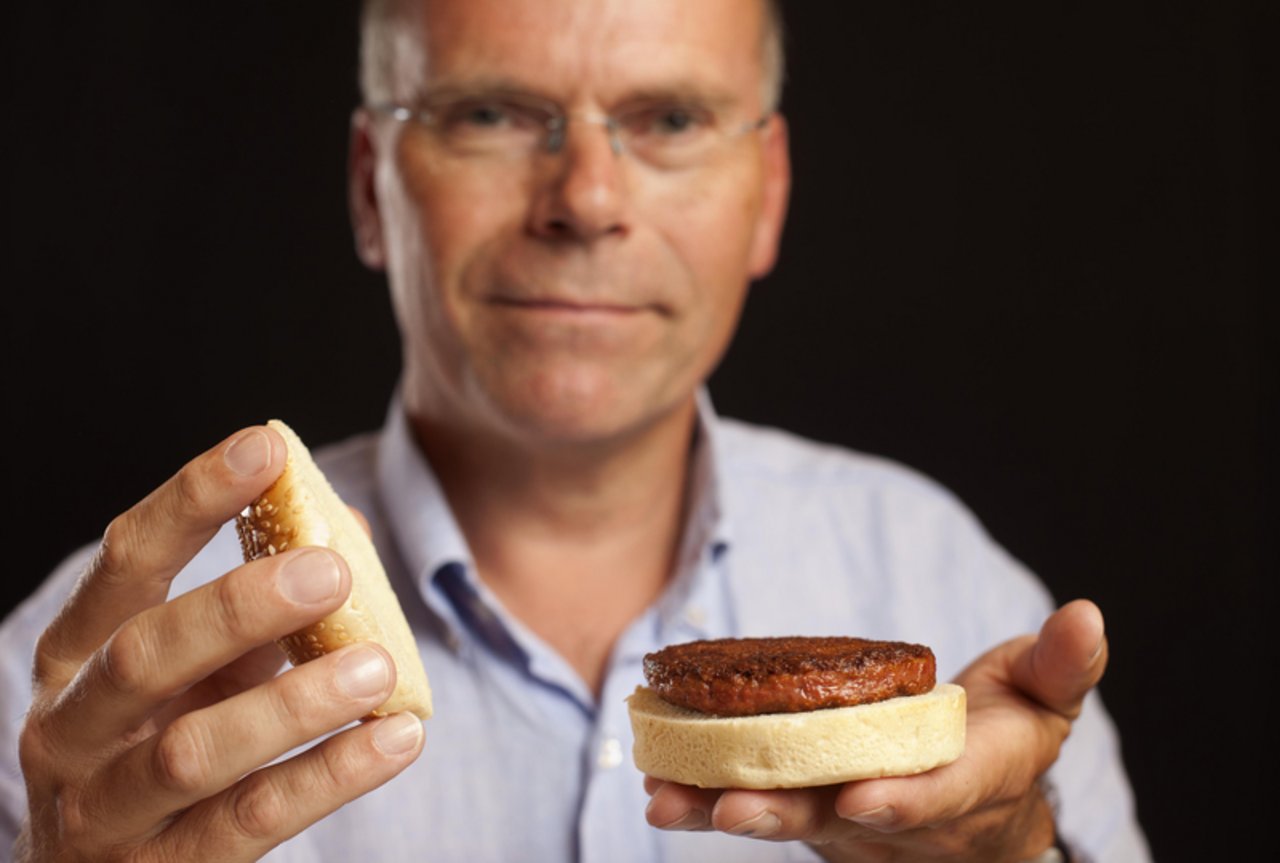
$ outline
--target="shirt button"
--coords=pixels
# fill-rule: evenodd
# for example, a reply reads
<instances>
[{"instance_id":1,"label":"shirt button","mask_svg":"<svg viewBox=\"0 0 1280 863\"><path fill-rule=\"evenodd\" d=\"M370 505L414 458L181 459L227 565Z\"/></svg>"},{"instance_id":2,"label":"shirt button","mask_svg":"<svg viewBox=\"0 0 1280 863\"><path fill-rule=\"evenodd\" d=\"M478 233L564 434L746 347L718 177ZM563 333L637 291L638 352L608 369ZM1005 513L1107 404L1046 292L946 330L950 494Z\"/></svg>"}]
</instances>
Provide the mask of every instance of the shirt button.
<instances>
[{"instance_id":1,"label":"shirt button","mask_svg":"<svg viewBox=\"0 0 1280 863\"><path fill-rule=\"evenodd\" d=\"M602 769L610 769L615 768L623 762L623 749L620 741L616 738L611 737L606 739L601 743L597 757L597 766Z\"/></svg>"},{"instance_id":2,"label":"shirt button","mask_svg":"<svg viewBox=\"0 0 1280 863\"><path fill-rule=\"evenodd\" d=\"M701 607L695 606L690 606L684 612L685 621L690 625L697 627L702 626L706 621L706 613Z\"/></svg>"}]
</instances>

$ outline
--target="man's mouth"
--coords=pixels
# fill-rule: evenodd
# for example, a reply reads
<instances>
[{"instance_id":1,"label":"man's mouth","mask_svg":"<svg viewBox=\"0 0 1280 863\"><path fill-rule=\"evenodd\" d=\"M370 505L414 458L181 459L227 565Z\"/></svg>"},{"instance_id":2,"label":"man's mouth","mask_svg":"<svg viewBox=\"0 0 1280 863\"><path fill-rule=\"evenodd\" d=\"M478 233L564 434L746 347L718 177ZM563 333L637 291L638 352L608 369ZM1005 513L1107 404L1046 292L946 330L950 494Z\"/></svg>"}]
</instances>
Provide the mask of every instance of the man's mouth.
<instances>
[{"instance_id":1,"label":"man's mouth","mask_svg":"<svg viewBox=\"0 0 1280 863\"><path fill-rule=\"evenodd\" d=\"M650 304L615 302L600 300L550 297L546 298L538 297L529 298L505 296L492 296L489 301L493 305L519 311L540 312L549 314L591 316L627 316L640 314L646 312L663 312L660 307Z\"/></svg>"}]
</instances>

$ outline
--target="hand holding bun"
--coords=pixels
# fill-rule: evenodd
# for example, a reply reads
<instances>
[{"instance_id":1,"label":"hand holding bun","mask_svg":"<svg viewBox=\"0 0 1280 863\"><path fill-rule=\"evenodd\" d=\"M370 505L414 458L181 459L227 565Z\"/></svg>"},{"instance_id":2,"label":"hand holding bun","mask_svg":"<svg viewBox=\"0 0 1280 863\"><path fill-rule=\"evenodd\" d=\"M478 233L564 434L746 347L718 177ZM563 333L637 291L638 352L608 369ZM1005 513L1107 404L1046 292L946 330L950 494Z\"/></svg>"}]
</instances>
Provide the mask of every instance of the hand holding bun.
<instances>
[{"instance_id":1,"label":"hand holding bun","mask_svg":"<svg viewBox=\"0 0 1280 863\"><path fill-rule=\"evenodd\" d=\"M284 471L270 488L237 518L236 524L246 562L301 546L324 546L337 552L348 562L353 584L345 605L327 617L278 641L293 665L299 665L353 643L369 641L381 645L392 655L398 675L394 692L372 715L379 716L407 710L426 720L432 713L431 691L411 630L370 539L349 508L339 498L296 433L280 420L272 420L267 425L283 436L289 449Z\"/></svg>"},{"instance_id":2,"label":"hand holding bun","mask_svg":"<svg viewBox=\"0 0 1280 863\"><path fill-rule=\"evenodd\" d=\"M113 520L79 580L35 646L32 699L19 740L29 810L14 854L18 860L257 860L288 838L399 774L422 752L423 722L408 711L352 725L387 704L396 687L422 680L416 657L385 631L374 635L382 645L354 644L282 674L277 640L350 605L373 606L368 543L346 509L314 478L304 449L279 426L244 429L188 462L174 476ZM251 560L171 597L172 580L247 505L242 527ZM318 541L322 532L339 552L294 546ZM424 687L405 707L429 710ZM400 617L377 612L380 627Z\"/></svg>"},{"instance_id":3,"label":"hand holding bun","mask_svg":"<svg viewBox=\"0 0 1280 863\"><path fill-rule=\"evenodd\" d=\"M910 775L952 762L963 753L965 737L965 691L954 683L936 686L933 653L923 646L858 639L787 638L783 639L726 639L678 645L646 657L645 670L650 687L640 687L628 702L635 740L633 756L638 767L652 777L705 788L802 788L876 777Z\"/></svg>"},{"instance_id":4,"label":"hand holding bun","mask_svg":"<svg viewBox=\"0 0 1280 863\"><path fill-rule=\"evenodd\" d=\"M963 755L922 775L888 776L816 787L698 787L697 780L648 776L644 786L651 798L644 814L649 824L665 830L713 830L776 841L805 841L826 861L885 859L943 859L966 863L1033 859L1055 844L1054 816L1041 780L1106 667L1107 651L1101 614L1091 602L1078 601L1065 605L1046 620L1038 634L1015 637L977 658L954 680L964 691L965 746ZM725 722L808 726L811 716L882 708L928 696L896 696L868 705L743 717L719 717L704 713L687 717L690 725L714 727ZM668 740L690 739L677 727L674 738L661 737L655 730L637 731L637 764L647 771L644 749L677 751ZM800 666L753 664L743 676L744 690L753 688L748 679L765 672L771 678L761 689L781 691L785 676L800 670ZM831 745L814 735L805 742L811 752ZM764 752L775 733L760 733L755 742ZM643 698L632 696L633 716L645 713ZM677 689L697 690L688 677ZM727 752L715 739L704 748Z\"/></svg>"}]
</instances>

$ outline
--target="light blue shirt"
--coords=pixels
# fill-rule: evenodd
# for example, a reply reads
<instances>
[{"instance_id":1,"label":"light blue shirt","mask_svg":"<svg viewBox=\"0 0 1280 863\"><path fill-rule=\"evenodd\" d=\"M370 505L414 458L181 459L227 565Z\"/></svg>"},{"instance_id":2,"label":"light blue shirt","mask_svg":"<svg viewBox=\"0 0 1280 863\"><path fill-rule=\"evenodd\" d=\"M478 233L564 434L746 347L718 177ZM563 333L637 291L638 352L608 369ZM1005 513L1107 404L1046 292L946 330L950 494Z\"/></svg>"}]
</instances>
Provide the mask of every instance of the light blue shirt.
<instances>
[{"instance_id":1,"label":"light blue shirt","mask_svg":"<svg viewBox=\"0 0 1280 863\"><path fill-rule=\"evenodd\" d=\"M689 521L672 581L655 605L631 624L616 644L599 701L563 659L504 609L475 574L472 556L397 402L382 433L361 436L317 453L321 465L342 496L365 513L384 563L414 630L433 687L436 714L426 725L426 753L401 775L278 847L267 859L279 861L662 861L686 863L817 860L802 843L773 843L718 834L659 831L647 825L641 774L634 768L625 698L642 680L642 656L666 644L720 636L847 634L927 643L933 648L942 680L1003 639L1035 631L1053 606L1043 586L986 535L973 516L946 491L900 465L717 417L702 398ZM1149 859L1110 722L1096 696L1091 696L1051 775L1061 801L1059 829L1100 863L1140 863ZM92 551L87 548L69 560L0 627L0 848L10 847L26 805L15 740L29 699L32 645L61 605ZM176 579L175 595L219 576L240 562L238 543L227 528Z\"/></svg>"}]
</instances>

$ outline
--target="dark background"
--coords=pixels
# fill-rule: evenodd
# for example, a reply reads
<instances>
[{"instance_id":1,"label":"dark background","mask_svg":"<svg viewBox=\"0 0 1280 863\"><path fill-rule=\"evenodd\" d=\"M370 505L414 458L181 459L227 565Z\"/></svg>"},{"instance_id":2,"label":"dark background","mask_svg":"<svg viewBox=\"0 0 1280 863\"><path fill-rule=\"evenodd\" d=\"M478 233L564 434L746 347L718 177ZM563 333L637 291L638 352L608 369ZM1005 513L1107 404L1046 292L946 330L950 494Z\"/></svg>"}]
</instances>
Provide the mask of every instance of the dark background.
<instances>
[{"instance_id":1,"label":"dark background","mask_svg":"<svg viewBox=\"0 0 1280 863\"><path fill-rule=\"evenodd\" d=\"M1234 3L989 3L941 1L867 4L788 3L791 67L785 104L792 121L796 190L780 268L753 291L739 338L712 384L720 411L900 459L936 477L970 504L998 539L1044 577L1059 599L1092 596L1107 612L1114 660L1101 689L1125 735L1125 755L1159 860L1236 860L1266 834L1260 737L1275 730L1251 685L1271 677L1264 613L1275 597L1263 580L1262 527L1262 398L1276 383L1262 355L1258 229L1254 216L1259 160L1261 14ZM2 611L25 595L58 560L191 457L240 426L281 415L315 445L379 424L399 355L383 283L355 260L345 219L345 122L356 97L354 8L303 18L298 3L215 4L24 4L10 13L6 147L5 361L9 432L4 467L17 516Z\"/></svg>"}]
</instances>

